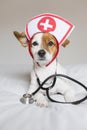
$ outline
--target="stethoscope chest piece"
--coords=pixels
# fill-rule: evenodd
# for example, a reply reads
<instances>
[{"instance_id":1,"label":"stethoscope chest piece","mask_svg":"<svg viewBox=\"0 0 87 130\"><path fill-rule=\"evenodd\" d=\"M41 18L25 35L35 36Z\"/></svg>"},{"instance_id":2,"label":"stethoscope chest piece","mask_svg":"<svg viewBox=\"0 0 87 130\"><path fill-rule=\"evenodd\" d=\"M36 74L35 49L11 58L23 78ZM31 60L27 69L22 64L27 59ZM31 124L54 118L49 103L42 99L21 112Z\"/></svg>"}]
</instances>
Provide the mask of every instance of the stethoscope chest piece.
<instances>
[{"instance_id":1,"label":"stethoscope chest piece","mask_svg":"<svg viewBox=\"0 0 87 130\"><path fill-rule=\"evenodd\" d=\"M20 100L21 103L26 104L32 104L34 102L34 98L33 100L32 95L25 93L27 94L24 94L22 98Z\"/></svg>"}]
</instances>

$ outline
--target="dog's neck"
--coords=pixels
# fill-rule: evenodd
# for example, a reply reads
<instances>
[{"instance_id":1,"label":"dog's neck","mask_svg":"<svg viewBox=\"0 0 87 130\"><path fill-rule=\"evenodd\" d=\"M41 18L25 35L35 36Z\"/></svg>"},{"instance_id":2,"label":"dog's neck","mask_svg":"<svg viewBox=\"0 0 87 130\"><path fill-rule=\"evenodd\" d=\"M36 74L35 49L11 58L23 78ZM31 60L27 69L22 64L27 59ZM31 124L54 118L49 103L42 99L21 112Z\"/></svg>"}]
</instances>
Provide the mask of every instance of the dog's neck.
<instances>
[{"instance_id":1,"label":"dog's neck","mask_svg":"<svg viewBox=\"0 0 87 130\"><path fill-rule=\"evenodd\" d=\"M56 70L57 63L56 58L52 63L47 66L46 65L42 66L39 66L35 61L34 64L34 69L37 75L40 75L45 76L43 75L47 76L45 75L50 76L50 74L55 74Z\"/></svg>"}]
</instances>

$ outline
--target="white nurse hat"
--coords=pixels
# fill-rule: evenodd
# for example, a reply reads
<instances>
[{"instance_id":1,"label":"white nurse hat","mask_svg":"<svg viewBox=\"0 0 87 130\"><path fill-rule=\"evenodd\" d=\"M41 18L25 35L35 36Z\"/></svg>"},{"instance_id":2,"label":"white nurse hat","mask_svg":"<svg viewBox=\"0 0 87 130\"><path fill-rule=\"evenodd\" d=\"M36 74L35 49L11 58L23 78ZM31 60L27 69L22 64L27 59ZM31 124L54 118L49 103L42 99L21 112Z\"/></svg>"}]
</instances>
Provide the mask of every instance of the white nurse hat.
<instances>
[{"instance_id":1,"label":"white nurse hat","mask_svg":"<svg viewBox=\"0 0 87 130\"><path fill-rule=\"evenodd\" d=\"M45 14L42 14L32 18L33 19L30 19L28 23L26 25L25 29L25 33L28 39L30 40L34 34L38 33L39 32L47 32L53 35L54 35L57 40L60 46L62 44L70 34L74 28L74 25L68 21L61 17L54 14L50 14L49 13Z\"/></svg>"}]
</instances>

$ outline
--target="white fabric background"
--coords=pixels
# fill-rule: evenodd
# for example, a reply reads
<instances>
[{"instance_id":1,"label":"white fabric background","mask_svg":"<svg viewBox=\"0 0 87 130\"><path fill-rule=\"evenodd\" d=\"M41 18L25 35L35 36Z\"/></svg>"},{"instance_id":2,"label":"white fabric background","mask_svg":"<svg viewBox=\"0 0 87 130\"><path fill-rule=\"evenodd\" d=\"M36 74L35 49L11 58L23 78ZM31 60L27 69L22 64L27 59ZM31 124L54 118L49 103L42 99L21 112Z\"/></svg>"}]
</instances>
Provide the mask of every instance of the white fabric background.
<instances>
[{"instance_id":1,"label":"white fabric background","mask_svg":"<svg viewBox=\"0 0 87 130\"><path fill-rule=\"evenodd\" d=\"M87 101L84 102L79 105L65 105L61 104L49 103L49 107L47 108L40 108L36 106L34 105L36 104L28 105L21 104L19 100L22 95L26 92L29 86L29 75L30 69L28 65L19 65L21 66L13 65L3 65L5 66L0 66L0 130L54 130L52 129L59 130L87 130ZM68 74L75 78L79 80L87 86L87 65L76 65L74 66L66 66L67 71L68 69Z\"/></svg>"}]
</instances>

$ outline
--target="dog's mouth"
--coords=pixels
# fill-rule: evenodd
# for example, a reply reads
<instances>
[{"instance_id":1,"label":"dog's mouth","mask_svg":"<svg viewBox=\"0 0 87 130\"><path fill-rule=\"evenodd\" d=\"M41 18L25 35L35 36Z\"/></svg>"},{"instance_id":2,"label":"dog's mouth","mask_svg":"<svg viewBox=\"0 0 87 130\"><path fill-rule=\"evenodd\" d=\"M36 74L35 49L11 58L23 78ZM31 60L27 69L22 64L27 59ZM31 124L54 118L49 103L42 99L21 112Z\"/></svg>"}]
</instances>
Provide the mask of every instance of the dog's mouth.
<instances>
[{"instance_id":1,"label":"dog's mouth","mask_svg":"<svg viewBox=\"0 0 87 130\"><path fill-rule=\"evenodd\" d=\"M47 59L45 57L41 58L40 56L38 59L40 61L45 61Z\"/></svg>"},{"instance_id":2,"label":"dog's mouth","mask_svg":"<svg viewBox=\"0 0 87 130\"><path fill-rule=\"evenodd\" d=\"M49 60L48 58L44 56L45 57L38 57L36 61L41 64L46 64L50 61Z\"/></svg>"}]
</instances>

